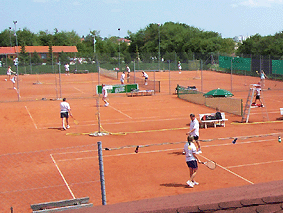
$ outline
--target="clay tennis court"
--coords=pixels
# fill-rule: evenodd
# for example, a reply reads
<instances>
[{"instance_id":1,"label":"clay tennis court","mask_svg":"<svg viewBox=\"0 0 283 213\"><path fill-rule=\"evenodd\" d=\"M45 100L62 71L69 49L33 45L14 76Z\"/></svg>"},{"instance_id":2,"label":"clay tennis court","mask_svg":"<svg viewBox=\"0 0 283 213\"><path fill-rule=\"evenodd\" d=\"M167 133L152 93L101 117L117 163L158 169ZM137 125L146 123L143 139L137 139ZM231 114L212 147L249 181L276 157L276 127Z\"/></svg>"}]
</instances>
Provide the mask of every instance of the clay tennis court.
<instances>
[{"instance_id":1,"label":"clay tennis court","mask_svg":"<svg viewBox=\"0 0 283 213\"><path fill-rule=\"evenodd\" d=\"M104 107L100 100L100 120L103 130L117 134L100 137L91 137L87 135L98 130L96 84L100 83L119 84L119 80L112 80L92 73L79 75L61 76L62 88L56 87L57 77L53 75L20 75L20 93L21 99L19 103L17 91L13 89L11 82L6 82L1 77L1 99L0 108L2 113L1 120L1 173L0 186L1 212L7 212L12 206L15 212L31 212L31 204L85 197L89 197L92 205L101 205L101 199L97 153L97 142L101 140L103 148L111 149L103 150L107 204L111 204L174 195L260 183L283 179L283 171L279 168L283 167L282 144L278 142L278 137L283 131L279 108L283 106L282 91L283 83L266 80L266 88L271 88L263 92L270 122L263 122L262 108L251 109L250 124L240 124L241 117L226 113L226 127L199 129L203 153L199 156L201 160L213 159L219 165L214 171L200 165L196 179L201 185L189 189L186 184L189 174L182 151L186 138L190 113L198 114L214 112L215 110L178 99L174 94L176 85L195 85L199 90L208 91L219 87L225 89L231 88L230 75L207 71L192 71L190 72L168 72L148 73L151 79L155 78L161 82L161 92L152 96L136 97L128 97L124 94L109 94L110 107ZM61 130L59 100L54 100L61 95L70 103L74 117L80 122L77 126L71 121L71 128L66 131ZM241 98L245 103L250 83L257 83L258 77L233 76L233 93L235 98ZM137 145L141 146L138 153L134 152ZM233 138L238 138L237 143L232 145Z\"/></svg>"}]
</instances>

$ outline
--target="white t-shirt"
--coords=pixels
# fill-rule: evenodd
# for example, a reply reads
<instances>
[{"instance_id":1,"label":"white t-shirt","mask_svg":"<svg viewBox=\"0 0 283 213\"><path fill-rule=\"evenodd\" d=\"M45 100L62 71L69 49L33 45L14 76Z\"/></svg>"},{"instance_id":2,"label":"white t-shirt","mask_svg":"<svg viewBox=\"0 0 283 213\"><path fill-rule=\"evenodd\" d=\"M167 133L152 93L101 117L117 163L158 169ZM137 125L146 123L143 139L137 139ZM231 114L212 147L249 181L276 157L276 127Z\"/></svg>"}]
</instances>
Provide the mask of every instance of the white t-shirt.
<instances>
[{"instance_id":1,"label":"white t-shirt","mask_svg":"<svg viewBox=\"0 0 283 213\"><path fill-rule=\"evenodd\" d=\"M120 78L121 82L124 82L125 78L125 74L123 72L121 75L121 80Z\"/></svg>"},{"instance_id":2,"label":"white t-shirt","mask_svg":"<svg viewBox=\"0 0 283 213\"><path fill-rule=\"evenodd\" d=\"M195 155L197 152L196 146L195 146L193 142L192 141L190 146L188 142L184 145L184 149L186 157L186 161L192 161L197 159L193 156L193 152Z\"/></svg>"},{"instance_id":3,"label":"white t-shirt","mask_svg":"<svg viewBox=\"0 0 283 213\"><path fill-rule=\"evenodd\" d=\"M191 121L190 126L190 130L196 129L194 131L189 134L192 136L199 136L199 123L197 119L195 117L195 119Z\"/></svg>"},{"instance_id":4,"label":"white t-shirt","mask_svg":"<svg viewBox=\"0 0 283 213\"><path fill-rule=\"evenodd\" d=\"M60 103L61 112L69 112L70 108L70 106L68 102L67 102L64 101Z\"/></svg>"},{"instance_id":5,"label":"white t-shirt","mask_svg":"<svg viewBox=\"0 0 283 213\"><path fill-rule=\"evenodd\" d=\"M256 88L256 95L259 96L260 96L260 94L261 88Z\"/></svg>"},{"instance_id":6,"label":"white t-shirt","mask_svg":"<svg viewBox=\"0 0 283 213\"><path fill-rule=\"evenodd\" d=\"M127 65L127 69L126 67L128 73L130 73L130 69Z\"/></svg>"},{"instance_id":7,"label":"white t-shirt","mask_svg":"<svg viewBox=\"0 0 283 213\"><path fill-rule=\"evenodd\" d=\"M143 75L145 78L148 78L148 74L144 72Z\"/></svg>"},{"instance_id":8,"label":"white t-shirt","mask_svg":"<svg viewBox=\"0 0 283 213\"><path fill-rule=\"evenodd\" d=\"M65 66L65 71L69 71L69 65L67 63Z\"/></svg>"},{"instance_id":9,"label":"white t-shirt","mask_svg":"<svg viewBox=\"0 0 283 213\"><path fill-rule=\"evenodd\" d=\"M102 94L104 98L105 96L105 99L108 95L107 89L104 87L102 89Z\"/></svg>"},{"instance_id":10,"label":"white t-shirt","mask_svg":"<svg viewBox=\"0 0 283 213\"><path fill-rule=\"evenodd\" d=\"M12 71L11 68L8 68L7 73L7 75L11 75Z\"/></svg>"}]
</instances>

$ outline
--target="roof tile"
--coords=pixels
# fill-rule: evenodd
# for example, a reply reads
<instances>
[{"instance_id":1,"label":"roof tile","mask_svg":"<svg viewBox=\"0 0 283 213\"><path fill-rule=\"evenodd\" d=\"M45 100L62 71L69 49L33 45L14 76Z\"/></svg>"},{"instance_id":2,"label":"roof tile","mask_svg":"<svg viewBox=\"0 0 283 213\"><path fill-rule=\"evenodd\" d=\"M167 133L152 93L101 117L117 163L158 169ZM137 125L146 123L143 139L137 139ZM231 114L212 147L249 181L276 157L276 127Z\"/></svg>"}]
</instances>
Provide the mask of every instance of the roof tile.
<instances>
[{"instance_id":1,"label":"roof tile","mask_svg":"<svg viewBox=\"0 0 283 213\"><path fill-rule=\"evenodd\" d=\"M219 203L219 207L222 209L226 209L235 208L233 209L237 208L242 207L242 206L240 201L231 201L227 202L223 202Z\"/></svg>"},{"instance_id":2,"label":"roof tile","mask_svg":"<svg viewBox=\"0 0 283 213\"><path fill-rule=\"evenodd\" d=\"M283 203L283 195L278 195L280 196L274 196L264 197L262 198L263 202L268 204L273 203Z\"/></svg>"},{"instance_id":3,"label":"roof tile","mask_svg":"<svg viewBox=\"0 0 283 213\"><path fill-rule=\"evenodd\" d=\"M181 213L189 213L187 212L193 213L197 213L201 211L199 210L198 206L190 206L188 207L184 207L176 209L179 210L176 212Z\"/></svg>"},{"instance_id":4,"label":"roof tile","mask_svg":"<svg viewBox=\"0 0 283 213\"><path fill-rule=\"evenodd\" d=\"M220 210L220 208L218 204L216 203L212 204L205 204L198 207L200 211L213 211Z\"/></svg>"},{"instance_id":5,"label":"roof tile","mask_svg":"<svg viewBox=\"0 0 283 213\"><path fill-rule=\"evenodd\" d=\"M262 199L263 198L258 198L254 199L248 199L242 200L240 201L243 206L246 206L259 205L265 204Z\"/></svg>"},{"instance_id":6,"label":"roof tile","mask_svg":"<svg viewBox=\"0 0 283 213\"><path fill-rule=\"evenodd\" d=\"M268 204L266 205L261 205L256 208L256 212L259 213L269 213L276 212L282 210L281 206L283 205L279 204Z\"/></svg>"}]
</instances>

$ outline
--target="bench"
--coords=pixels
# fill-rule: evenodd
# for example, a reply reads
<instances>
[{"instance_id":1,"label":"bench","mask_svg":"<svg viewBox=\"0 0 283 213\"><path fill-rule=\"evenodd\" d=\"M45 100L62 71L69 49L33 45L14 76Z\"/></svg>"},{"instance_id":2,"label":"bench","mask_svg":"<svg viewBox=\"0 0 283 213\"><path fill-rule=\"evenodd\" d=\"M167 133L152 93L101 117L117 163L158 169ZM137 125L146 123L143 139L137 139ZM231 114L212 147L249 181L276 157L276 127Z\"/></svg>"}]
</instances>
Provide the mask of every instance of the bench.
<instances>
[{"instance_id":1,"label":"bench","mask_svg":"<svg viewBox=\"0 0 283 213\"><path fill-rule=\"evenodd\" d=\"M214 126L215 129L217 125L219 125L225 127L225 121L227 121L229 120L225 118L225 113L221 112L222 119L208 120L203 120L201 119L205 116L215 116L215 113L211 113L199 114L200 125L203 126L204 126L205 130L207 128L207 124L212 123Z\"/></svg>"},{"instance_id":2,"label":"bench","mask_svg":"<svg viewBox=\"0 0 283 213\"><path fill-rule=\"evenodd\" d=\"M67 200L63 200L54 202L49 202L36 204L32 204L31 207L33 211L33 213L50 212L60 211L72 209L76 209L84 207L89 207L93 206L93 204L89 203L89 197L83 197L85 198L80 198Z\"/></svg>"},{"instance_id":3,"label":"bench","mask_svg":"<svg viewBox=\"0 0 283 213\"><path fill-rule=\"evenodd\" d=\"M74 74L78 74L89 73L89 70L76 70L76 68L73 72Z\"/></svg>"},{"instance_id":4,"label":"bench","mask_svg":"<svg viewBox=\"0 0 283 213\"><path fill-rule=\"evenodd\" d=\"M141 96L150 96L154 94L154 90L134 90L128 93L127 94L128 97Z\"/></svg>"}]
</instances>

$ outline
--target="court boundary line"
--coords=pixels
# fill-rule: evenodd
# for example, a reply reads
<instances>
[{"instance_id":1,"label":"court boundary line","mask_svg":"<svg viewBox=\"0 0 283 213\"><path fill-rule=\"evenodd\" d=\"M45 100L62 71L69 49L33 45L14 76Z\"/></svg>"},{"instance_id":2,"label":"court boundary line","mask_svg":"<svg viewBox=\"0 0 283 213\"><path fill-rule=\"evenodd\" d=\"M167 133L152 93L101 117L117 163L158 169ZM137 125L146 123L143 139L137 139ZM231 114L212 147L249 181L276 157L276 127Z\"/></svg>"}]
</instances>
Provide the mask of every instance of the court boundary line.
<instances>
[{"instance_id":1,"label":"court boundary line","mask_svg":"<svg viewBox=\"0 0 283 213\"><path fill-rule=\"evenodd\" d=\"M32 116L27 107L28 106L25 106L26 110L30 117L35 127L35 129L39 129L38 128Z\"/></svg>"},{"instance_id":2,"label":"court boundary line","mask_svg":"<svg viewBox=\"0 0 283 213\"><path fill-rule=\"evenodd\" d=\"M248 166L253 166L267 164L281 162L283 162L283 160L277 160L273 161L269 161L257 163L250 164L246 164L234 166L230 166L226 168L236 168Z\"/></svg>"},{"instance_id":3,"label":"court boundary line","mask_svg":"<svg viewBox=\"0 0 283 213\"><path fill-rule=\"evenodd\" d=\"M251 184L255 184L254 183L245 178L230 170L224 167L217 163L216 163L218 167L219 167L234 175L247 182ZM202 157L206 159L206 160L210 160L202 155L199 155Z\"/></svg>"},{"instance_id":4,"label":"court boundary line","mask_svg":"<svg viewBox=\"0 0 283 213\"><path fill-rule=\"evenodd\" d=\"M108 105L116 111L122 114L131 119L133 119L133 118L125 113L124 113L121 111L110 105Z\"/></svg>"},{"instance_id":5,"label":"court boundary line","mask_svg":"<svg viewBox=\"0 0 283 213\"><path fill-rule=\"evenodd\" d=\"M52 154L50 154L50 156L55 166L60 174L60 175L68 189L70 193L73 198L73 199L77 199L76 198L71 189L63 174L60 169Z\"/></svg>"}]
</instances>

